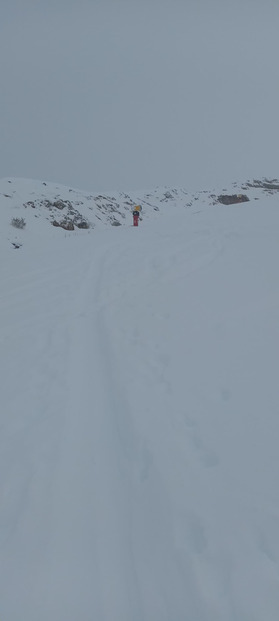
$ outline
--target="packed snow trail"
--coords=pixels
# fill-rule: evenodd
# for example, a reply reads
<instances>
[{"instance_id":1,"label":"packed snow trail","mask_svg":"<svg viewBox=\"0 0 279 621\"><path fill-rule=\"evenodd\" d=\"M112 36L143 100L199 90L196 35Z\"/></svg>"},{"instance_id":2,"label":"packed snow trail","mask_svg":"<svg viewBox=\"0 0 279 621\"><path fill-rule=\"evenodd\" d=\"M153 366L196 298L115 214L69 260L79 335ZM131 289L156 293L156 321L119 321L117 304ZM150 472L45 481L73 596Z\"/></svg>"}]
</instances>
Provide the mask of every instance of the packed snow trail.
<instances>
[{"instance_id":1,"label":"packed snow trail","mask_svg":"<svg viewBox=\"0 0 279 621\"><path fill-rule=\"evenodd\" d=\"M57 469L56 494L54 504L53 528L54 538L52 544L55 554L53 571L59 563L61 576L66 565L67 579L57 585L57 602L51 594L53 614L57 612L57 604L62 600L63 608L59 613L85 618L89 610L91 618L112 619L116 613L124 619L131 615L130 601L133 601L133 614L136 619L134 610L140 610L135 584L132 552L130 507L131 497L130 468L126 466L119 435L119 427L125 414L126 403L119 398L115 383L110 351L102 316L101 295L105 257L115 249L111 240L98 254L94 252L92 262L83 278L73 311L68 323L68 337L70 345L68 377L69 381L66 413L65 432L61 449L61 466ZM127 438L130 444L133 440L132 433ZM69 578L71 582L71 590L69 593ZM61 598L61 587L65 595ZM84 581L84 567L87 575Z\"/></svg>"},{"instance_id":2,"label":"packed snow trail","mask_svg":"<svg viewBox=\"0 0 279 621\"><path fill-rule=\"evenodd\" d=\"M1 325L1 356L2 402L0 449L0 613L2 621L53 621L186 621L278 621L279 605L278 397L277 392L278 346L278 207L247 206L243 208L175 209L139 226L106 230L57 240L10 255L10 271L2 274Z\"/></svg>"}]
</instances>

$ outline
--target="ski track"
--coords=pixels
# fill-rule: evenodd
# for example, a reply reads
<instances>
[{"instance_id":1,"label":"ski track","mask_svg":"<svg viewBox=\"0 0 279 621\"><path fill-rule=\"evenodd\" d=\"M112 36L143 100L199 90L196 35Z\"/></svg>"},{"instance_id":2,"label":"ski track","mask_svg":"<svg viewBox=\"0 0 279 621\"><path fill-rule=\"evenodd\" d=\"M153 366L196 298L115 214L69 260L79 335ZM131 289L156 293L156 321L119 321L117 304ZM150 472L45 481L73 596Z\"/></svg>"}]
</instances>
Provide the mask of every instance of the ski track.
<instances>
[{"instance_id":1,"label":"ski track","mask_svg":"<svg viewBox=\"0 0 279 621\"><path fill-rule=\"evenodd\" d=\"M125 416L126 404L116 396L115 380L110 359L111 353L107 341L100 296L107 247L98 257L93 253L92 263L83 279L68 327L68 336L70 344L68 376L69 380L66 430L61 452L61 459L56 486L57 497L54 503L56 510L53 518L54 530L53 548L62 562L61 574L66 563L68 573L65 582L65 598L69 603L68 613L74 618L90 609L92 616L99 619L128 619L131 614L130 601L140 612L140 605L135 590L133 576L134 571L131 544L130 492L130 474L124 458L118 427L120 418ZM67 516L66 524L60 524L60 516ZM88 575L89 585L84 583L84 571ZM56 595L61 600L61 584ZM82 573L79 579L79 571L82 566ZM53 603L55 613L55 599Z\"/></svg>"}]
</instances>

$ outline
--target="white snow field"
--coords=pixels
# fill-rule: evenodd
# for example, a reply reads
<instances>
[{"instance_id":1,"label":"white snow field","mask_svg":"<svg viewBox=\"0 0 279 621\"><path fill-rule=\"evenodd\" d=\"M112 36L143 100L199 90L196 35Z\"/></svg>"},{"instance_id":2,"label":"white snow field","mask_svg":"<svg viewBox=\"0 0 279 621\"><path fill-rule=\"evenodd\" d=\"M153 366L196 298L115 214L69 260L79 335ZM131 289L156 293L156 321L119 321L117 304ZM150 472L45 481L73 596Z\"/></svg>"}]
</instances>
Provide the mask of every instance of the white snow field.
<instances>
[{"instance_id":1,"label":"white snow field","mask_svg":"<svg viewBox=\"0 0 279 621\"><path fill-rule=\"evenodd\" d=\"M145 205L139 227L134 229L130 212L125 212L124 226L113 227L103 224L87 231L64 232L33 212L1 196L0 205L0 376L1 382L0 445L0 621L278 621L279 617L279 277L279 193L267 194L253 188L250 202L227 206L209 203L203 194L187 207L181 196L167 203L158 201L159 212ZM17 231L9 222L17 214L26 218L26 229ZM28 182L13 182L19 195L25 192ZM11 243L23 244L16 250Z\"/></svg>"}]
</instances>

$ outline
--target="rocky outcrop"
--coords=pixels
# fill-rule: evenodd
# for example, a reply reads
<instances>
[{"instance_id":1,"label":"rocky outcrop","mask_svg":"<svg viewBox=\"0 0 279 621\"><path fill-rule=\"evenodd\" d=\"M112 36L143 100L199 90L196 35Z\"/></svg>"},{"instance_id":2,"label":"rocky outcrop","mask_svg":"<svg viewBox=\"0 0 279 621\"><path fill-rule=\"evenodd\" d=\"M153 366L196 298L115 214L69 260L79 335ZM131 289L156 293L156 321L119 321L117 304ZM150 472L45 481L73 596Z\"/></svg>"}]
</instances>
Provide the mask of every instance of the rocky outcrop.
<instances>
[{"instance_id":1,"label":"rocky outcrop","mask_svg":"<svg viewBox=\"0 0 279 621\"><path fill-rule=\"evenodd\" d=\"M72 221L63 221L59 222L55 220L53 220L52 225L56 227L60 227L68 231L74 230L74 225Z\"/></svg>"},{"instance_id":2,"label":"rocky outcrop","mask_svg":"<svg viewBox=\"0 0 279 621\"><path fill-rule=\"evenodd\" d=\"M218 198L218 202L222 204L227 205L241 203L249 201L249 199L247 195L241 194L234 194L232 195L219 195Z\"/></svg>"}]
</instances>

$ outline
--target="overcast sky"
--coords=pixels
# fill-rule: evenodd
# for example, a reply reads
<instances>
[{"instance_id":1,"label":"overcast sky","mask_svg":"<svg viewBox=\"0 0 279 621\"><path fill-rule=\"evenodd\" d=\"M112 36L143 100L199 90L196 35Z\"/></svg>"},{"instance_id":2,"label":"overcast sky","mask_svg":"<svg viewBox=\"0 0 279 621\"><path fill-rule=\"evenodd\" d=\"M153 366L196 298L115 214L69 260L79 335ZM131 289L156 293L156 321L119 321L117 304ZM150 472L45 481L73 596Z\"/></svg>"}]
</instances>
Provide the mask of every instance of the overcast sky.
<instances>
[{"instance_id":1,"label":"overcast sky","mask_svg":"<svg viewBox=\"0 0 279 621\"><path fill-rule=\"evenodd\" d=\"M1 0L0 15L0 103L0 177L25 177L53 181L92 191L148 189L161 185L199 189L214 188L214 184L262 176L278 177L279 149L279 0L77 0Z\"/></svg>"}]
</instances>

